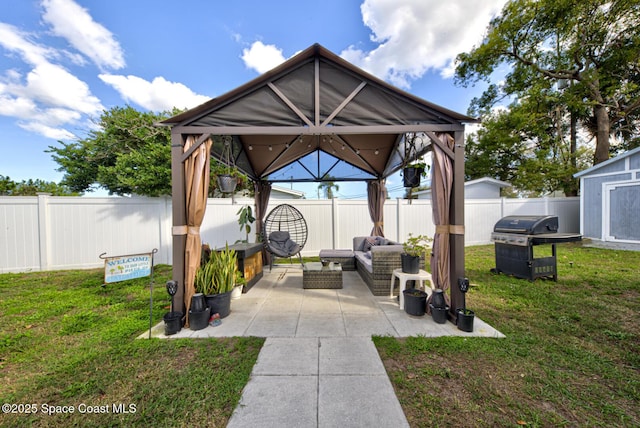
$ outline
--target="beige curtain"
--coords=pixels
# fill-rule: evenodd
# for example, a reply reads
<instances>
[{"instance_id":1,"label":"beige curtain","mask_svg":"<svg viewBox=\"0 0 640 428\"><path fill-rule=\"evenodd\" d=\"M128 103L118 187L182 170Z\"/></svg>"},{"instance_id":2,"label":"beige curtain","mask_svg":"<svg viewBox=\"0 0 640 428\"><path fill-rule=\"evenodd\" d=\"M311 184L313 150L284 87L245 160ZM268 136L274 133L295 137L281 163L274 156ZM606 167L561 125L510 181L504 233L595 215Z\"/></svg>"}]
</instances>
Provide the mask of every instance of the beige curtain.
<instances>
[{"instance_id":1,"label":"beige curtain","mask_svg":"<svg viewBox=\"0 0 640 428\"><path fill-rule=\"evenodd\" d=\"M370 234L372 236L384 236L384 225L383 218L384 205L387 195L385 180L372 180L367 182L368 205L370 217L374 224L374 226Z\"/></svg>"},{"instance_id":2,"label":"beige curtain","mask_svg":"<svg viewBox=\"0 0 640 428\"><path fill-rule=\"evenodd\" d=\"M437 144L433 144L433 161L431 181L432 191L432 205L433 221L436 226L436 232L434 237L431 267L432 278L436 287L444 290L449 305L448 291L450 280L450 248L449 221L450 201L453 182L453 168L452 161L449 157ZM452 149L454 148L454 138L446 133L435 133L443 145Z\"/></svg>"},{"instance_id":3,"label":"beige curtain","mask_svg":"<svg viewBox=\"0 0 640 428\"><path fill-rule=\"evenodd\" d=\"M185 259L184 298L187 314L189 313L191 298L195 293L194 282L196 270L199 266L201 257L201 245L200 228L205 214L208 194L210 175L210 152L213 141L209 138L194 151L185 162L185 181L186 203L187 233L185 252ZM184 148L184 153L196 143L196 137L188 136ZM186 324L188 327L188 315Z\"/></svg>"}]
</instances>

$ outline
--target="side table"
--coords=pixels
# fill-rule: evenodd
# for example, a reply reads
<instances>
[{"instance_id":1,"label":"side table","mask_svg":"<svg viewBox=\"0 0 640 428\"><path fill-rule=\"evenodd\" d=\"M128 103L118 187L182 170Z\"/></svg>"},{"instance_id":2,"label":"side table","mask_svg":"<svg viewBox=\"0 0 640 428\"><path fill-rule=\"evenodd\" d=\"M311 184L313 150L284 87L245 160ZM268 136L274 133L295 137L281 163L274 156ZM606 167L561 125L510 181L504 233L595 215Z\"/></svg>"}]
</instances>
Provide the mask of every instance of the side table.
<instances>
[{"instance_id":1,"label":"side table","mask_svg":"<svg viewBox=\"0 0 640 428\"><path fill-rule=\"evenodd\" d=\"M390 291L390 297L393 297L393 293L395 278L398 278L399 282L399 306L402 311L404 308L404 296L403 292L406 287L406 282L409 280L415 280L419 281L419 285L429 296L435 287L432 281L431 274L422 269L417 273L414 274L410 273L404 273L401 268L398 268L393 271L391 278ZM430 282L430 288L424 287L424 281L427 280Z\"/></svg>"}]
</instances>

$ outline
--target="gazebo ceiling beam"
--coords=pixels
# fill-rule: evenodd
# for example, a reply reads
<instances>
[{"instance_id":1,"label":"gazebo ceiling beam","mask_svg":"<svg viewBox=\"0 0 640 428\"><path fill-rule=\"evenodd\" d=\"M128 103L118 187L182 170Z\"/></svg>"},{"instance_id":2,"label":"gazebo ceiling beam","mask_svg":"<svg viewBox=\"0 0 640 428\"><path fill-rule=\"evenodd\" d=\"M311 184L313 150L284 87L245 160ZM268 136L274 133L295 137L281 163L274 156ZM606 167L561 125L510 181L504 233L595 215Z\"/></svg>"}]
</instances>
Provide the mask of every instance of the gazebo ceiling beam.
<instances>
[{"instance_id":1,"label":"gazebo ceiling beam","mask_svg":"<svg viewBox=\"0 0 640 428\"><path fill-rule=\"evenodd\" d=\"M358 125L338 126L271 126L267 127L251 126L177 126L172 129L172 133L191 134L237 135L301 135L360 134L403 134L409 132L448 132L463 131L465 126L458 124L414 124L412 125L370 125L362 126Z\"/></svg>"}]
</instances>

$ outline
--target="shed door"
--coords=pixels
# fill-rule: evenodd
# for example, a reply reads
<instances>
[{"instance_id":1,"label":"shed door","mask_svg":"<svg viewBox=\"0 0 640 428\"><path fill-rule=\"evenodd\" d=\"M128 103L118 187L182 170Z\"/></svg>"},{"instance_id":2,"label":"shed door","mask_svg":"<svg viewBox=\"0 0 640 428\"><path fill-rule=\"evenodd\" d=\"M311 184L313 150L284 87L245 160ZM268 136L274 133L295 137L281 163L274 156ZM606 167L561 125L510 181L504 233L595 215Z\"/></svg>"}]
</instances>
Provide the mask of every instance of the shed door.
<instances>
[{"instance_id":1,"label":"shed door","mask_svg":"<svg viewBox=\"0 0 640 428\"><path fill-rule=\"evenodd\" d=\"M605 203L603 207L603 220L604 240L609 241L632 242L636 243L640 241L640 182L628 182L626 183L608 183L604 184L604 189Z\"/></svg>"}]
</instances>

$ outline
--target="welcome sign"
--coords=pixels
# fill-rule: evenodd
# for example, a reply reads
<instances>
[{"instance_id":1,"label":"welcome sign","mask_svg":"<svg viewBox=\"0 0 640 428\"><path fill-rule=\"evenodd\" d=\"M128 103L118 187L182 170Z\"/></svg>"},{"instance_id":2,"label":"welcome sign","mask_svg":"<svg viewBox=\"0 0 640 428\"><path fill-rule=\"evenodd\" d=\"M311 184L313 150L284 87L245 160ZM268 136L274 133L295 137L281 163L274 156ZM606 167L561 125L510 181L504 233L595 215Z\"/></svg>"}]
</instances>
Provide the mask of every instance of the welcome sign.
<instances>
[{"instance_id":1,"label":"welcome sign","mask_svg":"<svg viewBox=\"0 0 640 428\"><path fill-rule=\"evenodd\" d=\"M132 255L109 257L105 257L105 265L104 280L105 284L149 276L153 267L153 253L142 253Z\"/></svg>"}]
</instances>

